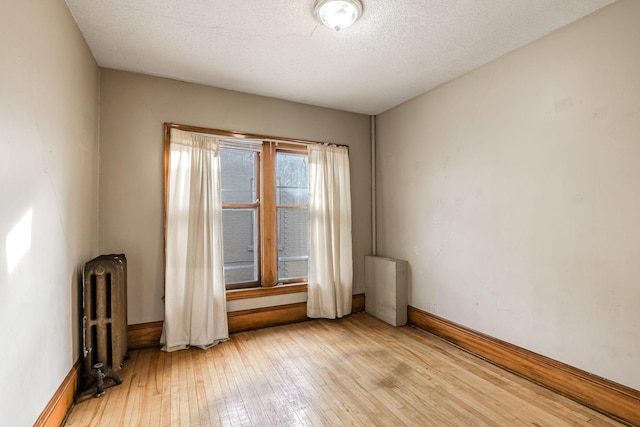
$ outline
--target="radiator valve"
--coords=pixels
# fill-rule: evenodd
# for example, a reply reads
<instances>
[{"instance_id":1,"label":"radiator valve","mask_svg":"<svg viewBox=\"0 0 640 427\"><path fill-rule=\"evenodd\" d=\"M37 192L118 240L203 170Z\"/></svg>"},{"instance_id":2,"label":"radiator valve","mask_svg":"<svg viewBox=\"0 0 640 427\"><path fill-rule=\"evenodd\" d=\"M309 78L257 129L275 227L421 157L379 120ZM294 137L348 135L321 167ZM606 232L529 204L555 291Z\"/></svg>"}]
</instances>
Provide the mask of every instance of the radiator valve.
<instances>
[{"instance_id":1,"label":"radiator valve","mask_svg":"<svg viewBox=\"0 0 640 427\"><path fill-rule=\"evenodd\" d=\"M94 370L93 374L96 384L96 392L93 397L102 397L105 393L104 386L103 388L105 375L102 369L104 364L100 362L92 366Z\"/></svg>"}]
</instances>

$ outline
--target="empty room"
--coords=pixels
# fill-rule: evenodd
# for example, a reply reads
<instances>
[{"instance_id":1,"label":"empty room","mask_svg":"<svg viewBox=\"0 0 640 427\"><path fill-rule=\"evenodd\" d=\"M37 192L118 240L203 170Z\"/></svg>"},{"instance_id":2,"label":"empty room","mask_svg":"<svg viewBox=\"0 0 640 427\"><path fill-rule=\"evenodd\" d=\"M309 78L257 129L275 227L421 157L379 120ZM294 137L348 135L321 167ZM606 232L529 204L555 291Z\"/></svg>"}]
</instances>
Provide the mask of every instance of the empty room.
<instances>
[{"instance_id":1,"label":"empty room","mask_svg":"<svg viewBox=\"0 0 640 427\"><path fill-rule=\"evenodd\" d=\"M358 0L234 1L210 0L25 0L5 2L0 19L0 296L0 426L371 426L591 426L640 425L640 27L640 0L452 0L406 1Z\"/></svg>"}]
</instances>

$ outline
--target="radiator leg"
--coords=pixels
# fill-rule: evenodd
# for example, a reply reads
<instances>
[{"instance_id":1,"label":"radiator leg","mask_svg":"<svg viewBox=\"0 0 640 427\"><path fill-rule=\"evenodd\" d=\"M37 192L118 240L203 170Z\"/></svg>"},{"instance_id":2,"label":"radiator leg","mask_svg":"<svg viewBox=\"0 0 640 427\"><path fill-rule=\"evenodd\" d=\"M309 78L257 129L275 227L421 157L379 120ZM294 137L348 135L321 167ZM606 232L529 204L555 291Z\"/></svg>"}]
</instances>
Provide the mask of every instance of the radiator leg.
<instances>
[{"instance_id":1,"label":"radiator leg","mask_svg":"<svg viewBox=\"0 0 640 427\"><path fill-rule=\"evenodd\" d=\"M105 377L112 379L116 385L120 385L122 382L122 380L119 375L115 373L113 369L109 369L108 367L106 374L105 372Z\"/></svg>"}]
</instances>

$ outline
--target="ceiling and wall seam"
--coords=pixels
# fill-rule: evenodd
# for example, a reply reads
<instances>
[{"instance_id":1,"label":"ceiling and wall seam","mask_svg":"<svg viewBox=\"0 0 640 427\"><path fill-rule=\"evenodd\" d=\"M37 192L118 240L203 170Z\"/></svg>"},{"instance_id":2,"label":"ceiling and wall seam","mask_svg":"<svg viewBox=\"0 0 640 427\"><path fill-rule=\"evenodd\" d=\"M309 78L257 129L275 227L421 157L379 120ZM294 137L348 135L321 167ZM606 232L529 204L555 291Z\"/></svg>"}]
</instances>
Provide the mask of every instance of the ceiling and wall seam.
<instances>
[{"instance_id":1,"label":"ceiling and wall seam","mask_svg":"<svg viewBox=\"0 0 640 427\"><path fill-rule=\"evenodd\" d=\"M322 26L313 16L313 1L272 0L268 2L229 2L222 0L141 0L134 3L124 0L66 0L71 12L100 66L207 85L215 87L369 115L383 112L544 36L613 2L608 0L513 0L506 2L482 0L433 0L429 2L396 2L364 1L364 14L351 28L336 32Z\"/></svg>"}]
</instances>

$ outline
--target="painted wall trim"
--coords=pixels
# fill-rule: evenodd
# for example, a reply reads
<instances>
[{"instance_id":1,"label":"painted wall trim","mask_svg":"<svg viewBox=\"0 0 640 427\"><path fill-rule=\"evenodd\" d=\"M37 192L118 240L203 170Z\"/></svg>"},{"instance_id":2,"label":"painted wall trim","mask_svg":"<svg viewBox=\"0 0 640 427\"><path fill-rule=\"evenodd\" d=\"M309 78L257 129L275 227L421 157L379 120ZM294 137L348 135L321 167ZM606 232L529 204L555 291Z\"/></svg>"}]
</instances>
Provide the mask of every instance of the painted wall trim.
<instances>
[{"instance_id":1,"label":"painted wall trim","mask_svg":"<svg viewBox=\"0 0 640 427\"><path fill-rule=\"evenodd\" d=\"M591 374L574 367L478 332L409 305L408 310L408 323L437 335L471 353L527 379L531 380L589 407L621 421L635 425L640 425L640 391L631 388Z\"/></svg>"},{"instance_id":2,"label":"painted wall trim","mask_svg":"<svg viewBox=\"0 0 640 427\"><path fill-rule=\"evenodd\" d=\"M261 328L308 320L306 313L306 304L305 302L230 312L227 315L230 333L232 333ZM158 346L162 330L163 322L161 321L139 324L129 325L128 330L128 345L129 349L136 349L155 346ZM362 312L365 311L365 294L357 294L352 296L352 313Z\"/></svg>"},{"instance_id":3,"label":"painted wall trim","mask_svg":"<svg viewBox=\"0 0 640 427\"><path fill-rule=\"evenodd\" d=\"M73 404L75 395L77 390L78 380L81 365L79 359L73 366L35 423L33 427L58 427L62 425L70 409Z\"/></svg>"}]
</instances>

